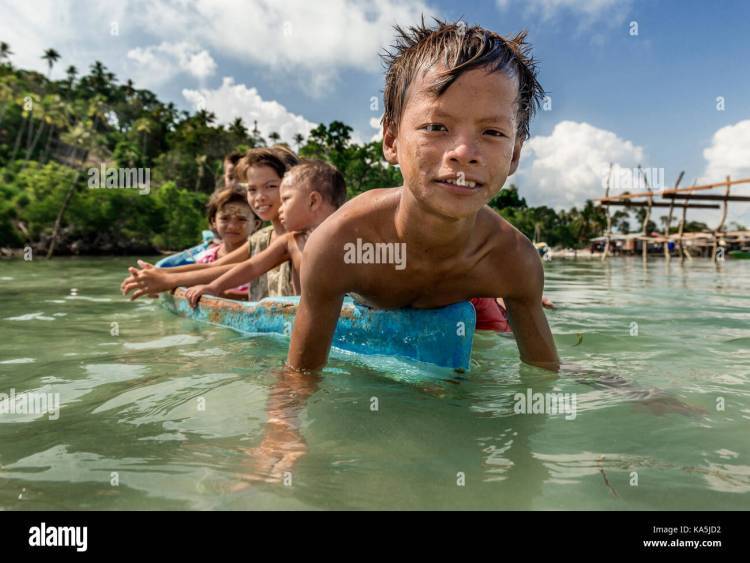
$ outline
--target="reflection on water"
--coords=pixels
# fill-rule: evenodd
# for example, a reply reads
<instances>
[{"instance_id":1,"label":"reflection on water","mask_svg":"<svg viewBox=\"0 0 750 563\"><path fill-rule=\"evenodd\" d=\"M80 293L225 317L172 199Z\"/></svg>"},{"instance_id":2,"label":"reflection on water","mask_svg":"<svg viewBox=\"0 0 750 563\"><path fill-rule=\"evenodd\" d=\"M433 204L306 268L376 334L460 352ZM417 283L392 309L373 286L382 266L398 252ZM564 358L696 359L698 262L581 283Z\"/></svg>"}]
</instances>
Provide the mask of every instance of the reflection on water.
<instances>
[{"instance_id":1,"label":"reflection on water","mask_svg":"<svg viewBox=\"0 0 750 563\"><path fill-rule=\"evenodd\" d=\"M547 313L566 367L559 378L519 363L513 340L486 333L477 336L470 373L462 374L396 360L336 353L321 378L284 373L285 340L275 337L246 338L226 330L173 317L150 300L130 304L116 293L127 262L121 259L62 259L49 262L0 262L0 400L10 394L57 394L61 406L58 419L31 413L0 412L0 508L183 509L340 508L462 508L747 509L750 505L750 449L746 431L750 414L750 263L728 261L719 268L708 262L654 264L646 271L638 260L546 262L546 292L559 306ZM518 412L518 396L532 393L546 397L575 393L576 415Z\"/></svg>"}]
</instances>

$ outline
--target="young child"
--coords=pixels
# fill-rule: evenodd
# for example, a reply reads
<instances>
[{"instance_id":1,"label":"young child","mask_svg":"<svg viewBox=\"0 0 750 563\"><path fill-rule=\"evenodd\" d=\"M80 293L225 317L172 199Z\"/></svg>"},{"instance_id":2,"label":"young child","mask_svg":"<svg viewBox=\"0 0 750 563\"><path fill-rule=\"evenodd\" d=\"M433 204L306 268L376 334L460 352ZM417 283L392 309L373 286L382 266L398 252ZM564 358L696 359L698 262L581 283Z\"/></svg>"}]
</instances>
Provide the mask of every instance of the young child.
<instances>
[{"instance_id":1,"label":"young child","mask_svg":"<svg viewBox=\"0 0 750 563\"><path fill-rule=\"evenodd\" d=\"M165 269L155 269L149 264L142 261L138 262L142 269L129 268L130 275L121 283L121 290L125 295L134 290L131 300L136 299L145 293L138 287L139 275L147 270L157 270L147 275L161 279L166 290L177 286L163 280L164 276L208 268L208 267L238 263L264 250L273 240L287 232L279 218L279 210L281 205L279 186L285 173L299 161L292 151L284 147L277 147L250 149L238 163L236 171L238 178L245 180L237 185L246 189L247 201L255 214L263 221L267 221L272 224L252 234L247 244L219 258L211 264L195 264ZM252 281L249 288L248 299L254 301L270 296L285 295L293 295L292 274L288 263L284 263Z\"/></svg>"},{"instance_id":2,"label":"young child","mask_svg":"<svg viewBox=\"0 0 750 563\"><path fill-rule=\"evenodd\" d=\"M528 134L530 120L542 94L523 33L509 40L483 28L437 22L435 27L396 28L399 35L394 52L387 55L383 150L387 161L400 166L405 184L399 188L370 190L350 201L313 233L306 244L301 273L303 282L301 300L295 320L287 363L295 370L314 370L325 365L344 296L347 292L363 303L382 308L434 308L477 297L503 298L523 362L558 371L560 362L542 306L544 275L541 259L529 240L486 205L518 167L522 145ZM371 243L402 244L407 256L405 269L386 264L346 263L344 249L359 239Z\"/></svg>"},{"instance_id":3,"label":"young child","mask_svg":"<svg viewBox=\"0 0 750 563\"><path fill-rule=\"evenodd\" d=\"M189 288L187 292L187 297L193 307L197 306L200 296L205 294L220 295L228 288L240 283L251 280L284 262L291 261L293 269L293 285L297 294L300 289L300 272L302 255L306 242L312 231L341 206L346 198L346 188L344 179L340 172L330 164L320 161L304 161L285 175L280 187L282 204L279 216L288 232L279 237L265 250L227 271L210 283ZM201 274L197 272L193 274L197 279ZM186 284L189 280L186 276L183 280Z\"/></svg>"},{"instance_id":4,"label":"young child","mask_svg":"<svg viewBox=\"0 0 750 563\"><path fill-rule=\"evenodd\" d=\"M261 225L261 221L252 211L245 194L237 188L226 188L213 194L207 205L209 225L220 241L196 256L195 262L199 264L211 264L246 244L250 235L258 230ZM246 283L223 293L223 297L246 299L249 287Z\"/></svg>"},{"instance_id":5,"label":"young child","mask_svg":"<svg viewBox=\"0 0 750 563\"><path fill-rule=\"evenodd\" d=\"M214 193L207 204L207 212L209 224L211 229L217 237L219 242L213 245L196 257L196 262L206 264L212 263L246 244L249 237L261 227L261 221L253 212L244 193L236 188L226 188Z\"/></svg>"},{"instance_id":6,"label":"young child","mask_svg":"<svg viewBox=\"0 0 750 563\"><path fill-rule=\"evenodd\" d=\"M239 162L242 157L241 153L233 152L227 155L226 155L223 161L223 185L217 186L217 190L235 187L238 181L236 173L236 169Z\"/></svg>"},{"instance_id":7,"label":"young child","mask_svg":"<svg viewBox=\"0 0 750 563\"><path fill-rule=\"evenodd\" d=\"M282 207L278 214L288 232L277 237L266 249L240 264L225 264L173 273L157 268L138 270L131 268L132 280L125 289L126 293L134 289L141 294L152 294L182 286L205 284L209 285L191 289L191 301L194 305L202 293L221 294L225 289L251 280L287 261L291 260L293 267L292 274L293 286L298 292L300 285L299 277L301 254L309 234L345 201L346 189L343 177L339 171L329 164L317 161L307 161L293 168L285 175L281 185Z\"/></svg>"}]
</instances>

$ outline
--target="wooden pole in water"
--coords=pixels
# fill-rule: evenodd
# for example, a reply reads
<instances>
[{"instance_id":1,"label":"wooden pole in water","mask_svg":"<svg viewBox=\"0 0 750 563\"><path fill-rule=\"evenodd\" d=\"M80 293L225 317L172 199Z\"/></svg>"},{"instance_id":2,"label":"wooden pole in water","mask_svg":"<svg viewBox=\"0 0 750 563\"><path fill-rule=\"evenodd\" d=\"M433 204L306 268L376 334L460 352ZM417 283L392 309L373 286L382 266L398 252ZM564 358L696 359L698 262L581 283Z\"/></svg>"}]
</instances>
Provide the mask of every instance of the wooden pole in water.
<instances>
[{"instance_id":1,"label":"wooden pole in water","mask_svg":"<svg viewBox=\"0 0 750 563\"><path fill-rule=\"evenodd\" d=\"M646 217L645 215L642 231L642 257L644 266L646 266L648 258L647 256L648 252L648 240L646 236L649 220L650 222L651 209L653 201L653 194L647 179L642 171L640 163L638 166L639 176L642 176L648 192L647 206Z\"/></svg>"},{"instance_id":2,"label":"wooden pole in water","mask_svg":"<svg viewBox=\"0 0 750 563\"><path fill-rule=\"evenodd\" d=\"M692 257L687 249L684 244L683 235L684 228L686 221L686 216L689 200L692 194L689 191L684 200L686 205L682 209L682 216L679 227L678 238L680 250L681 258L681 263L684 263L686 257L692 262ZM696 183L695 179L693 185L695 185Z\"/></svg>"},{"instance_id":3,"label":"wooden pole in water","mask_svg":"<svg viewBox=\"0 0 750 563\"><path fill-rule=\"evenodd\" d=\"M728 198L732 184L730 176L726 176L726 182L725 197L723 201L722 216L719 224L714 233L714 237L712 253L712 259L715 263L717 260L717 253L719 236L723 228L728 212Z\"/></svg>"},{"instance_id":4,"label":"wooden pole in water","mask_svg":"<svg viewBox=\"0 0 750 563\"><path fill-rule=\"evenodd\" d=\"M672 259L672 255L669 251L669 232L672 228L672 213L674 210L674 205L671 205L669 207L669 215L667 218L667 223L664 227L664 236L665 240L663 245L664 249L664 257L667 261L667 264ZM677 180L674 184L675 189L679 187L683 176L685 175L685 171L683 170L677 178ZM674 200L671 201L674 204Z\"/></svg>"},{"instance_id":5,"label":"wooden pole in water","mask_svg":"<svg viewBox=\"0 0 750 563\"><path fill-rule=\"evenodd\" d=\"M611 214L609 208L610 207L606 207L607 227L605 245L604 251L602 255L601 261L605 261L607 259L609 251L611 233L612 221ZM612 173L613 164L611 161L610 163L607 180L605 190L605 198L609 197L611 175Z\"/></svg>"},{"instance_id":6,"label":"wooden pole in water","mask_svg":"<svg viewBox=\"0 0 750 563\"><path fill-rule=\"evenodd\" d=\"M669 239L673 214L674 206L674 200L672 200L672 204L669 209L668 219L665 228L665 240L663 244L663 248L665 257L668 263L671 259L671 254L669 250ZM681 171L675 184L675 189L677 189L684 175L684 171Z\"/></svg>"}]
</instances>

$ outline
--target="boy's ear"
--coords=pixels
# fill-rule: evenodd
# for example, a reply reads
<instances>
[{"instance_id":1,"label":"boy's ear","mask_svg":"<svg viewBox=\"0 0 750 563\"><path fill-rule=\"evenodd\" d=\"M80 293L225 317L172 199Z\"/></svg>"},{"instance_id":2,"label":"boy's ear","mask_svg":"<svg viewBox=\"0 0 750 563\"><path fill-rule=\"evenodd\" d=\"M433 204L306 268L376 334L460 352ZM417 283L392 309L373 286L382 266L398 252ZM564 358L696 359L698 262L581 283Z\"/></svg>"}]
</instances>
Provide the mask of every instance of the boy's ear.
<instances>
[{"instance_id":1,"label":"boy's ear","mask_svg":"<svg viewBox=\"0 0 750 563\"><path fill-rule=\"evenodd\" d=\"M520 160L521 152L524 140L517 140L514 146L513 153L508 174L510 176L515 173L518 167Z\"/></svg>"},{"instance_id":2,"label":"boy's ear","mask_svg":"<svg viewBox=\"0 0 750 563\"><path fill-rule=\"evenodd\" d=\"M309 193L309 197L310 207L313 208L322 203L322 195L317 191L313 190Z\"/></svg>"},{"instance_id":3,"label":"boy's ear","mask_svg":"<svg viewBox=\"0 0 750 563\"><path fill-rule=\"evenodd\" d=\"M389 164L394 165L398 164L397 145L397 136L393 131L392 127L384 127L383 144L383 153L386 160Z\"/></svg>"}]
</instances>

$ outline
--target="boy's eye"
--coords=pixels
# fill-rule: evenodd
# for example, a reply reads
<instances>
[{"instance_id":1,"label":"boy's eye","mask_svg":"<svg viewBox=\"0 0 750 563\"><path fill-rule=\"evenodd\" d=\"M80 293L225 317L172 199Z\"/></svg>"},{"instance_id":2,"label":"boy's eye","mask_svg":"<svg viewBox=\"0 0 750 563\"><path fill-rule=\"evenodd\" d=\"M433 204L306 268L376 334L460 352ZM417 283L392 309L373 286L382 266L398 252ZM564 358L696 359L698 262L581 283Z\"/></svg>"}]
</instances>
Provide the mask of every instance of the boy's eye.
<instances>
[{"instance_id":1,"label":"boy's eye","mask_svg":"<svg viewBox=\"0 0 750 563\"><path fill-rule=\"evenodd\" d=\"M502 137L507 136L501 131L492 129L490 130L485 131L486 134L490 134L491 136Z\"/></svg>"},{"instance_id":2,"label":"boy's eye","mask_svg":"<svg viewBox=\"0 0 750 563\"><path fill-rule=\"evenodd\" d=\"M447 131L447 129L444 125L440 124L432 123L433 124L428 124L424 126L423 127L424 130L432 132L436 132L444 130Z\"/></svg>"}]
</instances>

